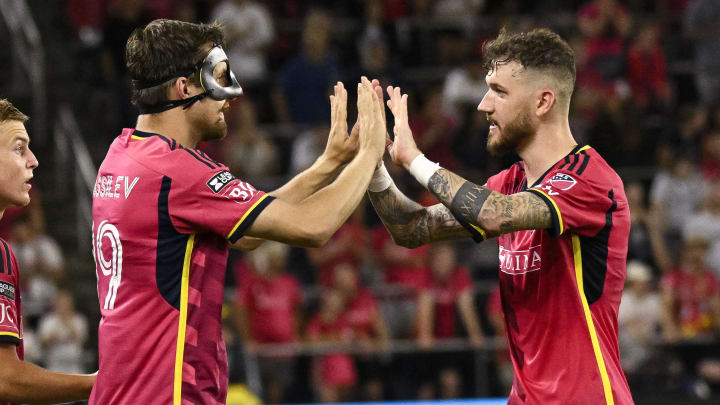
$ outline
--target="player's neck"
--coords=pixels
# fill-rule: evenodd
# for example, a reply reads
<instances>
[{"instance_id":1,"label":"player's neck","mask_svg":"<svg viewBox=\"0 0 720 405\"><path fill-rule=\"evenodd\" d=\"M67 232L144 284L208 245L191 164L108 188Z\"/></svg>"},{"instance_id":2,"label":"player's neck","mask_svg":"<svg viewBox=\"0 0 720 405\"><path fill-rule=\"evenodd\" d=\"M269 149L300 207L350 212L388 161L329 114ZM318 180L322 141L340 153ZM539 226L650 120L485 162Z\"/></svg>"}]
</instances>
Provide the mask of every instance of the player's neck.
<instances>
[{"instance_id":1,"label":"player's neck","mask_svg":"<svg viewBox=\"0 0 720 405\"><path fill-rule=\"evenodd\" d=\"M195 148L199 141L182 115L178 115L180 108L157 114L147 114L139 115L136 124L136 129L140 131L159 134L175 140L180 144L186 147Z\"/></svg>"},{"instance_id":2,"label":"player's neck","mask_svg":"<svg viewBox=\"0 0 720 405\"><path fill-rule=\"evenodd\" d=\"M540 127L531 141L521 149L518 153L524 163L526 176L528 184L533 184L544 173L551 167L570 152L577 144L570 131L569 124L566 119L565 122L554 124L549 123Z\"/></svg>"}]
</instances>

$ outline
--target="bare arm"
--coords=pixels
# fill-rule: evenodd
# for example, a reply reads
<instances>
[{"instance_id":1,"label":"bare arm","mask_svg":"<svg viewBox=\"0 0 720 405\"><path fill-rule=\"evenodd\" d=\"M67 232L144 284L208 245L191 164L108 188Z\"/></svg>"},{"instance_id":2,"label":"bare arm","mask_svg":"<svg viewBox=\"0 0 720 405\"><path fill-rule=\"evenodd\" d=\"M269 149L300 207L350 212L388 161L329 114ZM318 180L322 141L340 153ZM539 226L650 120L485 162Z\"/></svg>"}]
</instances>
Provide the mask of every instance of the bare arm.
<instances>
[{"instance_id":1,"label":"bare arm","mask_svg":"<svg viewBox=\"0 0 720 405\"><path fill-rule=\"evenodd\" d=\"M427 290L419 291L418 298L417 320L418 332L418 344L425 349L431 347L433 343L435 315L434 312L434 298L431 291Z\"/></svg>"},{"instance_id":2,"label":"bare arm","mask_svg":"<svg viewBox=\"0 0 720 405\"><path fill-rule=\"evenodd\" d=\"M75 401L89 398L96 375L65 374L49 371L33 364L24 362L17 357L15 345L3 342L0 346L0 391L0 400L20 403L43 404Z\"/></svg>"},{"instance_id":3,"label":"bare arm","mask_svg":"<svg viewBox=\"0 0 720 405\"><path fill-rule=\"evenodd\" d=\"M429 207L424 207L408 198L393 184L386 190L379 192L368 192L370 200L379 216L391 235L396 244L409 248L413 248L436 241L466 238L472 235L463 227L446 207L440 204Z\"/></svg>"},{"instance_id":4,"label":"bare arm","mask_svg":"<svg viewBox=\"0 0 720 405\"><path fill-rule=\"evenodd\" d=\"M480 227L490 236L496 236L520 230L552 228L552 219L550 209L541 198L529 192L524 192L508 195L496 192L470 182L455 174L445 169L439 169L430 177L428 188L437 198L455 214L470 224Z\"/></svg>"},{"instance_id":5,"label":"bare arm","mask_svg":"<svg viewBox=\"0 0 720 405\"><path fill-rule=\"evenodd\" d=\"M475 345L481 345L484 339L478 315L475 309L472 291L469 289L463 292L462 292L458 299L457 305L462 319L468 334L470 341Z\"/></svg>"}]
</instances>

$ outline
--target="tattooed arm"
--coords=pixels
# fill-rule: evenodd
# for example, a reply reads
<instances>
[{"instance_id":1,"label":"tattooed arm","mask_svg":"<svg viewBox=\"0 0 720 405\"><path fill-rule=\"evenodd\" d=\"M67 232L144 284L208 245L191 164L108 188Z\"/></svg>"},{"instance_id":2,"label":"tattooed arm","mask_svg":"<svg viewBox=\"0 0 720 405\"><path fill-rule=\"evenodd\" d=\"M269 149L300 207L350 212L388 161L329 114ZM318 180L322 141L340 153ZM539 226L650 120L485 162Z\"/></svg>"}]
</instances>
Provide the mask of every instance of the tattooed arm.
<instances>
[{"instance_id":1,"label":"tattooed arm","mask_svg":"<svg viewBox=\"0 0 720 405\"><path fill-rule=\"evenodd\" d=\"M459 218L484 230L488 236L496 236L520 230L552 228L551 210L541 198L530 192L521 192L516 194L508 195L496 192L470 182L447 170L440 168L429 178L428 189Z\"/></svg>"},{"instance_id":2,"label":"tattooed arm","mask_svg":"<svg viewBox=\"0 0 720 405\"><path fill-rule=\"evenodd\" d=\"M428 207L424 207L405 196L393 183L389 188L380 192L368 192L370 200L379 216L391 235L396 244L409 248L413 248L436 241L465 238L472 236L455 218L448 208L441 204Z\"/></svg>"}]
</instances>

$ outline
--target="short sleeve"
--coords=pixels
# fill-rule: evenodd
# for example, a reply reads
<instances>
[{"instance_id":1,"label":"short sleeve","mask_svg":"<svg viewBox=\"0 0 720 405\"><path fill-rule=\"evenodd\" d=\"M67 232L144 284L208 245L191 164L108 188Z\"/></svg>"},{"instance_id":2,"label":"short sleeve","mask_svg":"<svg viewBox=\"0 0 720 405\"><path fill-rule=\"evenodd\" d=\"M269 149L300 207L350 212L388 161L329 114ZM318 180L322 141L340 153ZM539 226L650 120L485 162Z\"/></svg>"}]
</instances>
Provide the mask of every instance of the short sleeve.
<instances>
[{"instance_id":1,"label":"short sleeve","mask_svg":"<svg viewBox=\"0 0 720 405\"><path fill-rule=\"evenodd\" d=\"M570 170L559 170L551 171L539 185L528 190L541 198L550 208L553 224L551 234L557 237L568 231L585 236L593 236L604 227L609 219L609 214L613 209L617 209L617 201L614 194L613 186L607 182L592 176L589 170L583 170L583 174L578 174L581 170L572 171L573 165ZM572 157L581 169L592 156L579 154Z\"/></svg>"},{"instance_id":2,"label":"short sleeve","mask_svg":"<svg viewBox=\"0 0 720 405\"><path fill-rule=\"evenodd\" d=\"M161 194L169 192L168 206L170 216L174 225L180 232L187 233L210 231L226 238L232 243L236 242L252 224L257 217L274 198L262 191L256 190L252 185L234 177L225 166L218 165L198 176L193 176L194 181L185 182L175 179L163 182Z\"/></svg>"},{"instance_id":3,"label":"short sleeve","mask_svg":"<svg viewBox=\"0 0 720 405\"><path fill-rule=\"evenodd\" d=\"M20 316L17 304L17 299L20 292L18 286L17 267L17 263L11 252L9 245L5 241L0 239L0 343L6 343L19 344L22 338L22 334L20 326Z\"/></svg>"}]
</instances>

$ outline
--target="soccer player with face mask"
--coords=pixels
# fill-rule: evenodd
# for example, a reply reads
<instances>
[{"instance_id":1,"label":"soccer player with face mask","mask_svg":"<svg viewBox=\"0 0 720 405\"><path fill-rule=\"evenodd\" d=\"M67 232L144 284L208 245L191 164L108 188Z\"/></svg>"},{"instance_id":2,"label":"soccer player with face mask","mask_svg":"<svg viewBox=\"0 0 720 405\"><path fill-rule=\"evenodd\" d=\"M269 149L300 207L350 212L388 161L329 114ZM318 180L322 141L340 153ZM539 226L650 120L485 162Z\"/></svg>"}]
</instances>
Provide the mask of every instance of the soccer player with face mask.
<instances>
[{"instance_id":1,"label":"soccer player with face mask","mask_svg":"<svg viewBox=\"0 0 720 405\"><path fill-rule=\"evenodd\" d=\"M93 196L93 252L95 257L101 318L99 329L99 375L90 400L90 404L225 404L228 381L227 357L221 333L221 313L228 248L248 249L258 246L265 238L299 246L321 246L354 212L385 149L384 106L368 81L358 85L358 124L348 137L346 118L347 91L338 82L331 97L332 119L328 143L324 154L308 169L277 190L266 193L233 176L226 167L196 148L198 142L219 139L226 135L225 113L230 109L230 100L243 94L222 48L223 38L221 26L166 20L157 20L133 32L126 45L126 60L133 87L132 101L141 111L135 128L125 129L113 142L99 170Z\"/></svg>"}]
</instances>

